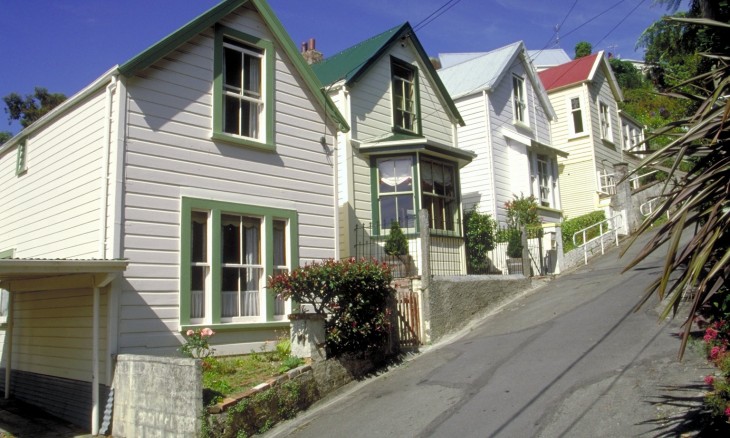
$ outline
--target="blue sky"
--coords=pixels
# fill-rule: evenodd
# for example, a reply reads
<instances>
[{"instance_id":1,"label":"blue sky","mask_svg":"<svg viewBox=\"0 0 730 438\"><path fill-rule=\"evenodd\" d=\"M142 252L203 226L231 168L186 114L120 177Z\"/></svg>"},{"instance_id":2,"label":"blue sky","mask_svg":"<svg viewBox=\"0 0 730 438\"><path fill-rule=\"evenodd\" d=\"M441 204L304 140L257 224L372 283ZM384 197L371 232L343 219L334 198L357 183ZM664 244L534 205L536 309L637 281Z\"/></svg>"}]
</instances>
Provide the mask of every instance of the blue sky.
<instances>
[{"instance_id":1,"label":"blue sky","mask_svg":"<svg viewBox=\"0 0 730 438\"><path fill-rule=\"evenodd\" d=\"M30 94L36 85L71 96L115 65L121 64L216 4L220 0L0 0L2 11L0 15L0 98L10 93ZM575 44L580 41L592 42L595 51L603 49L627 59L643 59L643 50L634 51L636 40L644 29L667 12L650 0L461 0L442 15L415 33L428 53L488 51L522 39L530 49L540 49L555 42L554 27L562 22L559 46L572 56ZM297 45L310 38L315 38L318 50L329 56L364 39L407 21L415 26L444 4L448 0L268 0L271 6ZM9 125L3 110L0 114L0 130L19 131L18 124Z\"/></svg>"}]
</instances>

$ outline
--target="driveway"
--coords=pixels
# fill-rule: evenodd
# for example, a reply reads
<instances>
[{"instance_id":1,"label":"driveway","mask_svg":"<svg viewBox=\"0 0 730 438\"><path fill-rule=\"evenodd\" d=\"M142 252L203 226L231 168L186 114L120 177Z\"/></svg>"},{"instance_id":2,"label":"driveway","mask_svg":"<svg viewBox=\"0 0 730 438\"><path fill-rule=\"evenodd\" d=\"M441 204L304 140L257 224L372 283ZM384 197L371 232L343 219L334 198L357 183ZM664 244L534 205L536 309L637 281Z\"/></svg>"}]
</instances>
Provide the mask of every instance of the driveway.
<instances>
[{"instance_id":1,"label":"driveway","mask_svg":"<svg viewBox=\"0 0 730 438\"><path fill-rule=\"evenodd\" d=\"M625 274L620 273L627 260L619 260L615 249L582 267L524 295L468 329L456 338L433 347L402 365L376 378L349 386L337 396L323 401L291 421L281 424L268 433L269 437L307 437L338 436L361 437L589 437L674 436L694 428L685 415L699 406L703 396L702 377L711 371L699 354L690 352L682 364L676 360L679 343L676 336L681 320L658 322L659 303L651 301L637 313L634 308L642 292L660 270L661 260L656 256Z\"/></svg>"}]
</instances>

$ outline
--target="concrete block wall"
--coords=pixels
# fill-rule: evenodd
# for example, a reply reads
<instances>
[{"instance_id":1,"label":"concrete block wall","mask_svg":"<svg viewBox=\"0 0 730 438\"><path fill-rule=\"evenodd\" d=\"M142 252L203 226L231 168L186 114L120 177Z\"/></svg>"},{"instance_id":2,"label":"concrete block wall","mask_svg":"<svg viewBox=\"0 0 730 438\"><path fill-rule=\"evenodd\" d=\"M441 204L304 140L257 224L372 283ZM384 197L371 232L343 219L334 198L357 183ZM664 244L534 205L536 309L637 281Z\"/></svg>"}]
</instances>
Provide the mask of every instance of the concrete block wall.
<instances>
[{"instance_id":1,"label":"concrete block wall","mask_svg":"<svg viewBox=\"0 0 730 438\"><path fill-rule=\"evenodd\" d=\"M114 395L113 422L112 427L114 437L198 437L200 430L203 404L202 395L202 370L199 359L177 358L136 355L118 355L113 385Z\"/></svg>"}]
</instances>

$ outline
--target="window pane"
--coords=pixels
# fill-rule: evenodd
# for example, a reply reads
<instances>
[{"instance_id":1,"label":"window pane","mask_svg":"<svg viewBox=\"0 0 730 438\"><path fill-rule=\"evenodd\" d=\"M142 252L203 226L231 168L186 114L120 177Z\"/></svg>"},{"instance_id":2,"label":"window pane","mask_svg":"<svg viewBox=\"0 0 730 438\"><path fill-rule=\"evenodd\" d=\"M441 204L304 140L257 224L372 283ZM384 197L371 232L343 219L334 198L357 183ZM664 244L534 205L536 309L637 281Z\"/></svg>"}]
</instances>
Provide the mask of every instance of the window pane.
<instances>
[{"instance_id":1,"label":"window pane","mask_svg":"<svg viewBox=\"0 0 730 438\"><path fill-rule=\"evenodd\" d=\"M397 196L398 210L398 217L399 225L403 228L411 228L415 227L415 213L413 201L413 196L409 194L407 195L401 195Z\"/></svg>"},{"instance_id":2,"label":"window pane","mask_svg":"<svg viewBox=\"0 0 730 438\"><path fill-rule=\"evenodd\" d=\"M245 81L244 85L245 95L255 97L261 97L261 58L245 54L244 61L245 72L244 73Z\"/></svg>"},{"instance_id":3,"label":"window pane","mask_svg":"<svg viewBox=\"0 0 730 438\"><path fill-rule=\"evenodd\" d=\"M260 264L260 220L253 218L244 218L244 239L243 243L244 249L244 256L243 264Z\"/></svg>"},{"instance_id":4,"label":"window pane","mask_svg":"<svg viewBox=\"0 0 730 438\"><path fill-rule=\"evenodd\" d=\"M222 272L221 287L223 291L239 291L239 268L222 268Z\"/></svg>"},{"instance_id":5,"label":"window pane","mask_svg":"<svg viewBox=\"0 0 730 438\"><path fill-rule=\"evenodd\" d=\"M259 113L259 102L241 101L241 135L247 137L256 138L258 137Z\"/></svg>"},{"instance_id":6,"label":"window pane","mask_svg":"<svg viewBox=\"0 0 730 438\"><path fill-rule=\"evenodd\" d=\"M445 196L450 197L455 197L455 180L453 170L451 166L443 166L444 176L444 188Z\"/></svg>"},{"instance_id":7,"label":"window pane","mask_svg":"<svg viewBox=\"0 0 730 438\"><path fill-rule=\"evenodd\" d=\"M286 222L281 220L274 220L273 224L274 230L273 238L274 242L273 257L273 262L274 266L286 266L286 243L285 239L286 235ZM281 272L277 272L282 270L275 270L275 274L279 273Z\"/></svg>"},{"instance_id":8,"label":"window pane","mask_svg":"<svg viewBox=\"0 0 730 438\"><path fill-rule=\"evenodd\" d=\"M581 133L583 132L583 128L582 117L581 111L574 111L573 114L573 119L574 129L575 133Z\"/></svg>"},{"instance_id":9,"label":"window pane","mask_svg":"<svg viewBox=\"0 0 730 438\"><path fill-rule=\"evenodd\" d=\"M438 195L445 195L444 184L444 176L443 167L435 163L433 167L434 173L433 177L434 181L434 192Z\"/></svg>"},{"instance_id":10,"label":"window pane","mask_svg":"<svg viewBox=\"0 0 730 438\"><path fill-rule=\"evenodd\" d=\"M221 237L222 251L222 263L232 263L236 264L241 263L240 249L241 245L240 224L240 216L225 215L221 215L222 231Z\"/></svg>"},{"instance_id":11,"label":"window pane","mask_svg":"<svg viewBox=\"0 0 730 438\"><path fill-rule=\"evenodd\" d=\"M434 188L433 173L433 166L431 162L426 161L422 161L420 166L421 174L421 187L423 193L433 193Z\"/></svg>"},{"instance_id":12,"label":"window pane","mask_svg":"<svg viewBox=\"0 0 730 438\"><path fill-rule=\"evenodd\" d=\"M225 88L229 90L234 91L240 94L241 92L241 81L242 65L241 52L230 48L224 48L224 80Z\"/></svg>"},{"instance_id":13,"label":"window pane","mask_svg":"<svg viewBox=\"0 0 730 438\"><path fill-rule=\"evenodd\" d=\"M192 247L191 262L207 262L207 224L208 216L206 212L192 212L191 218L192 222L191 230L192 234L191 243Z\"/></svg>"},{"instance_id":14,"label":"window pane","mask_svg":"<svg viewBox=\"0 0 730 438\"><path fill-rule=\"evenodd\" d=\"M224 132L240 135L239 123L240 121L240 106L241 102L239 98L228 96L224 96L225 104L224 127Z\"/></svg>"},{"instance_id":15,"label":"window pane","mask_svg":"<svg viewBox=\"0 0 730 438\"><path fill-rule=\"evenodd\" d=\"M380 198L380 206L381 228L385 229L389 228L392 222L397 220L397 211L396 196L385 196Z\"/></svg>"}]
</instances>

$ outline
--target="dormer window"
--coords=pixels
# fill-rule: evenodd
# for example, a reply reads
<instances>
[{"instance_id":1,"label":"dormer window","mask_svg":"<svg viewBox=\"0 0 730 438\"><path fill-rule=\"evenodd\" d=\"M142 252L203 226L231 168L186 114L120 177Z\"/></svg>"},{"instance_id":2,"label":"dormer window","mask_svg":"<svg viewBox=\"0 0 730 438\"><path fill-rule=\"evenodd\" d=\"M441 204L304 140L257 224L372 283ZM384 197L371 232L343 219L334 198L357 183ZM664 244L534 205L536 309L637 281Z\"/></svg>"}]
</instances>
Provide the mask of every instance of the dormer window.
<instances>
[{"instance_id":1,"label":"dormer window","mask_svg":"<svg viewBox=\"0 0 730 438\"><path fill-rule=\"evenodd\" d=\"M263 49L241 44L229 39L224 39L224 75L223 79L224 89L224 131L227 133L258 140L260 131L263 124L262 120L264 105L262 85Z\"/></svg>"},{"instance_id":2,"label":"dormer window","mask_svg":"<svg viewBox=\"0 0 730 438\"><path fill-rule=\"evenodd\" d=\"M393 125L396 130L403 130L414 133L419 133L419 120L417 96L417 70L411 65L396 59L392 59L391 64L392 89L393 109Z\"/></svg>"},{"instance_id":3,"label":"dormer window","mask_svg":"<svg viewBox=\"0 0 730 438\"><path fill-rule=\"evenodd\" d=\"M216 26L214 58L213 139L233 144L274 151L274 50L272 42L222 26Z\"/></svg>"},{"instance_id":4,"label":"dormer window","mask_svg":"<svg viewBox=\"0 0 730 438\"><path fill-rule=\"evenodd\" d=\"M527 105L524 78L515 75L513 78L513 114L514 122L518 123L527 124Z\"/></svg>"}]
</instances>

